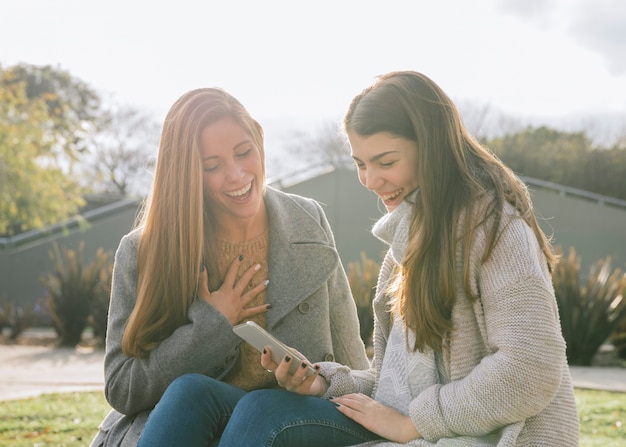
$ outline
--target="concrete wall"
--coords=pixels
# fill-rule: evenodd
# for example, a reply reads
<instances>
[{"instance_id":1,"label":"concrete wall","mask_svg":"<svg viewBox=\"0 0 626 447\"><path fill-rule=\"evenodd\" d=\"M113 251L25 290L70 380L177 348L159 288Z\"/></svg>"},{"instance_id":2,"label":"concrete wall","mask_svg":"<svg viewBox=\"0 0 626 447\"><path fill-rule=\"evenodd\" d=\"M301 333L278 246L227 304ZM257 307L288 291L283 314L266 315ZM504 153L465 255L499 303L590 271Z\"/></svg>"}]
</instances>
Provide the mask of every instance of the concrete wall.
<instances>
[{"instance_id":1,"label":"concrete wall","mask_svg":"<svg viewBox=\"0 0 626 447\"><path fill-rule=\"evenodd\" d=\"M626 270L626 202L616 200L532 179L525 179L529 185L535 209L540 218L540 225L545 232L553 237L553 245L562 247L566 255L569 247L574 247L581 257L583 274L587 272L588 267L598 259L612 255L613 266ZM371 192L367 191L359 182L355 170L346 168L334 170L306 180L283 186L283 190L315 198L323 204L336 238L337 246L344 263L358 260L362 249L372 260L381 261L380 254L386 247L371 235L370 230L373 224L384 212L384 207Z\"/></svg>"},{"instance_id":2,"label":"concrete wall","mask_svg":"<svg viewBox=\"0 0 626 447\"><path fill-rule=\"evenodd\" d=\"M378 202L376 196L361 185L354 170L341 169L332 171L298 183L282 187L284 191L314 198L321 203L334 233L337 247L345 267L349 262L358 261L363 250L369 259L381 262L387 247L370 233L374 223L386 212L383 204Z\"/></svg>"},{"instance_id":3,"label":"concrete wall","mask_svg":"<svg viewBox=\"0 0 626 447\"><path fill-rule=\"evenodd\" d=\"M593 201L578 197L563 194L553 190L535 189L530 184L531 194L536 211L540 217L540 225L547 235L552 235L552 242L555 247L560 247L566 257L570 247L574 247L577 253L581 258L583 273L587 273L589 267L599 259L611 256L613 266L626 270L626 207L618 207L610 204Z\"/></svg>"},{"instance_id":4,"label":"concrete wall","mask_svg":"<svg viewBox=\"0 0 626 447\"><path fill-rule=\"evenodd\" d=\"M53 270L49 255L54 239L62 246L77 250L79 242L85 240L85 261L90 261L99 247L112 251L116 249L121 237L131 229L139 205L138 201L127 200L119 202L86 214L88 226L74 225L63 231L59 229L46 233L34 232L7 239L0 238L0 302L7 300L26 305L44 297L46 292L39 280L41 276ZM626 270L626 205L612 199L605 200L583 192L574 195L571 189L542 184L530 184L531 193L537 214L542 217L540 224L546 233L553 236L554 246L562 246L566 254L569 247L575 247L582 260L584 274L590 265L598 259L613 256L613 266ZM286 191L314 198L322 204L334 232L339 253L346 268L349 262L358 261L362 252L375 261L379 263L386 248L383 243L371 235L371 226L386 212L375 196L359 184L354 168L344 168L325 172L308 179L290 184L272 183L277 187Z\"/></svg>"},{"instance_id":5,"label":"concrete wall","mask_svg":"<svg viewBox=\"0 0 626 447\"><path fill-rule=\"evenodd\" d=\"M22 234L12 238L3 238L0 242L0 303L6 300L26 306L46 297L46 291L40 282L41 276L53 271L53 265L49 255L55 241L62 247L77 250L80 242L85 240L84 255L85 262L91 261L99 247L114 252L122 236L131 229L140 203L135 200L124 200L85 214L87 222L82 224L72 223L64 229L59 226L44 233L36 231Z\"/></svg>"}]
</instances>

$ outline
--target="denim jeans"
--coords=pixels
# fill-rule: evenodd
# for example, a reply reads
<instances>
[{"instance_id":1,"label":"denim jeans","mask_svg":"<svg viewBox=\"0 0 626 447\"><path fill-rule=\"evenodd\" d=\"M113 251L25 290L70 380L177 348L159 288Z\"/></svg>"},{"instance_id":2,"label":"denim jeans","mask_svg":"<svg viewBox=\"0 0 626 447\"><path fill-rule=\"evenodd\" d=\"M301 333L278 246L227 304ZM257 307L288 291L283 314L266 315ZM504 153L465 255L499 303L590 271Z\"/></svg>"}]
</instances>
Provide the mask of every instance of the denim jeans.
<instances>
[{"instance_id":1,"label":"denim jeans","mask_svg":"<svg viewBox=\"0 0 626 447\"><path fill-rule=\"evenodd\" d=\"M166 446L204 447L217 445L220 436L230 417L237 402L246 394L244 390L204 375L196 374L186 374L175 379L166 390L161 399L150 414L137 445L139 447L147 446L151 447Z\"/></svg>"},{"instance_id":2,"label":"denim jeans","mask_svg":"<svg viewBox=\"0 0 626 447\"><path fill-rule=\"evenodd\" d=\"M293 446L304 447L321 445L325 447L353 445L381 438L339 412L331 401L315 397L300 395L282 390L273 389L252 391L246 394L237 404L219 442L220 447L264 447Z\"/></svg>"}]
</instances>

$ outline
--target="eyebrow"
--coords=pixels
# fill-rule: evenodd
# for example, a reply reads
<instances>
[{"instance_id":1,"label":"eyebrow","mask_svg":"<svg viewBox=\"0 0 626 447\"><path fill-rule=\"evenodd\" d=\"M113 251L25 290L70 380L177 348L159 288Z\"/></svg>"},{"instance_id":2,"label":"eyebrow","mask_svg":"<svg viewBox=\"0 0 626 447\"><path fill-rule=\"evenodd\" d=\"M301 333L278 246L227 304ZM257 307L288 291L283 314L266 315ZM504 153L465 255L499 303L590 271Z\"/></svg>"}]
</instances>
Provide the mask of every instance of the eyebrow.
<instances>
[{"instance_id":1,"label":"eyebrow","mask_svg":"<svg viewBox=\"0 0 626 447\"><path fill-rule=\"evenodd\" d=\"M237 150L239 147L247 144L251 144L253 140L247 139L237 144L233 147L233 151ZM216 155L209 155L211 156L204 157L202 160L205 161L214 158L220 158Z\"/></svg>"},{"instance_id":2,"label":"eyebrow","mask_svg":"<svg viewBox=\"0 0 626 447\"><path fill-rule=\"evenodd\" d=\"M379 160L389 154L396 153L399 151L387 151L376 155L369 160L371 162L375 162ZM358 157L352 156L353 159L357 161L361 161Z\"/></svg>"}]
</instances>

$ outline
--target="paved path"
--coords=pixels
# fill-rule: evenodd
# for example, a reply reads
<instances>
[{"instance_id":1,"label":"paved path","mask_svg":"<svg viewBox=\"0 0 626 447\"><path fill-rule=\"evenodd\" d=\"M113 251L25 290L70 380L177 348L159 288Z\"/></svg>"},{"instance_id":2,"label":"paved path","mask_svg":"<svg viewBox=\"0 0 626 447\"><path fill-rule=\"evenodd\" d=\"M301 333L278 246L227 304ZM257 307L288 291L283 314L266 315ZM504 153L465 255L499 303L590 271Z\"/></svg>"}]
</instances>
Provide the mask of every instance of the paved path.
<instances>
[{"instance_id":1,"label":"paved path","mask_svg":"<svg viewBox=\"0 0 626 447\"><path fill-rule=\"evenodd\" d=\"M103 364L103 351L90 348L55 348L40 346L0 345L0 400L13 399L31 397L46 393L95 390L102 390L104 381Z\"/></svg>"},{"instance_id":2,"label":"paved path","mask_svg":"<svg viewBox=\"0 0 626 447\"><path fill-rule=\"evenodd\" d=\"M103 350L88 348L73 349L69 348L55 348L40 346L0 345L0 400L17 399L37 396L41 394L50 393L76 391L102 390L104 381L103 366ZM614 367L572 367L571 371L574 387L626 392L626 368Z\"/></svg>"}]
</instances>

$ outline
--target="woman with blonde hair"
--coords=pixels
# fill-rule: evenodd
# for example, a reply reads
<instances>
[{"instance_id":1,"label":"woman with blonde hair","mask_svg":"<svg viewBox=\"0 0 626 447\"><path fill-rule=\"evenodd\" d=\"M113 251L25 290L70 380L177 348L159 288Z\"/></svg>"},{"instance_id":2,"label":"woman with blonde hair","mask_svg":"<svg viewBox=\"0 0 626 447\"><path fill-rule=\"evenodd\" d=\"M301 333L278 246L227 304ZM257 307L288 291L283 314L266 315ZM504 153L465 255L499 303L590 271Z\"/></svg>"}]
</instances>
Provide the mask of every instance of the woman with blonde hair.
<instances>
[{"instance_id":1,"label":"woman with blonde hair","mask_svg":"<svg viewBox=\"0 0 626 447\"><path fill-rule=\"evenodd\" d=\"M365 372L334 362L320 362L317 374L306 378L301 370L289 375L287 360L275 365L268 354L262 355L262 365L274 370L278 383L287 390L256 390L239 401L219 445L244 447L260 445L269 446L357 445L466 446L578 446L578 417L551 278L555 260L549 242L537 223L526 187L513 172L468 133L452 100L431 80L419 72L403 71L384 74L354 98L343 121L360 182L382 200L388 211L373 227L373 233L390 246L380 270L373 307L375 318L373 364ZM271 407L271 420L259 417Z\"/></svg>"},{"instance_id":2,"label":"woman with blonde hair","mask_svg":"<svg viewBox=\"0 0 626 447\"><path fill-rule=\"evenodd\" d=\"M261 366L257 352L233 332L233 325L252 320L315 361L334 359L360 369L369 365L360 336L355 306L326 216L316 201L276 190L265 185L263 130L238 100L219 88L201 88L182 95L169 110L163 126L153 184L137 227L122 239L115 256L105 355L105 395L113 409L103 422L92 446L136 445L140 436L142 445L216 445L235 403L250 390L276 387L275 376Z\"/></svg>"}]
</instances>

